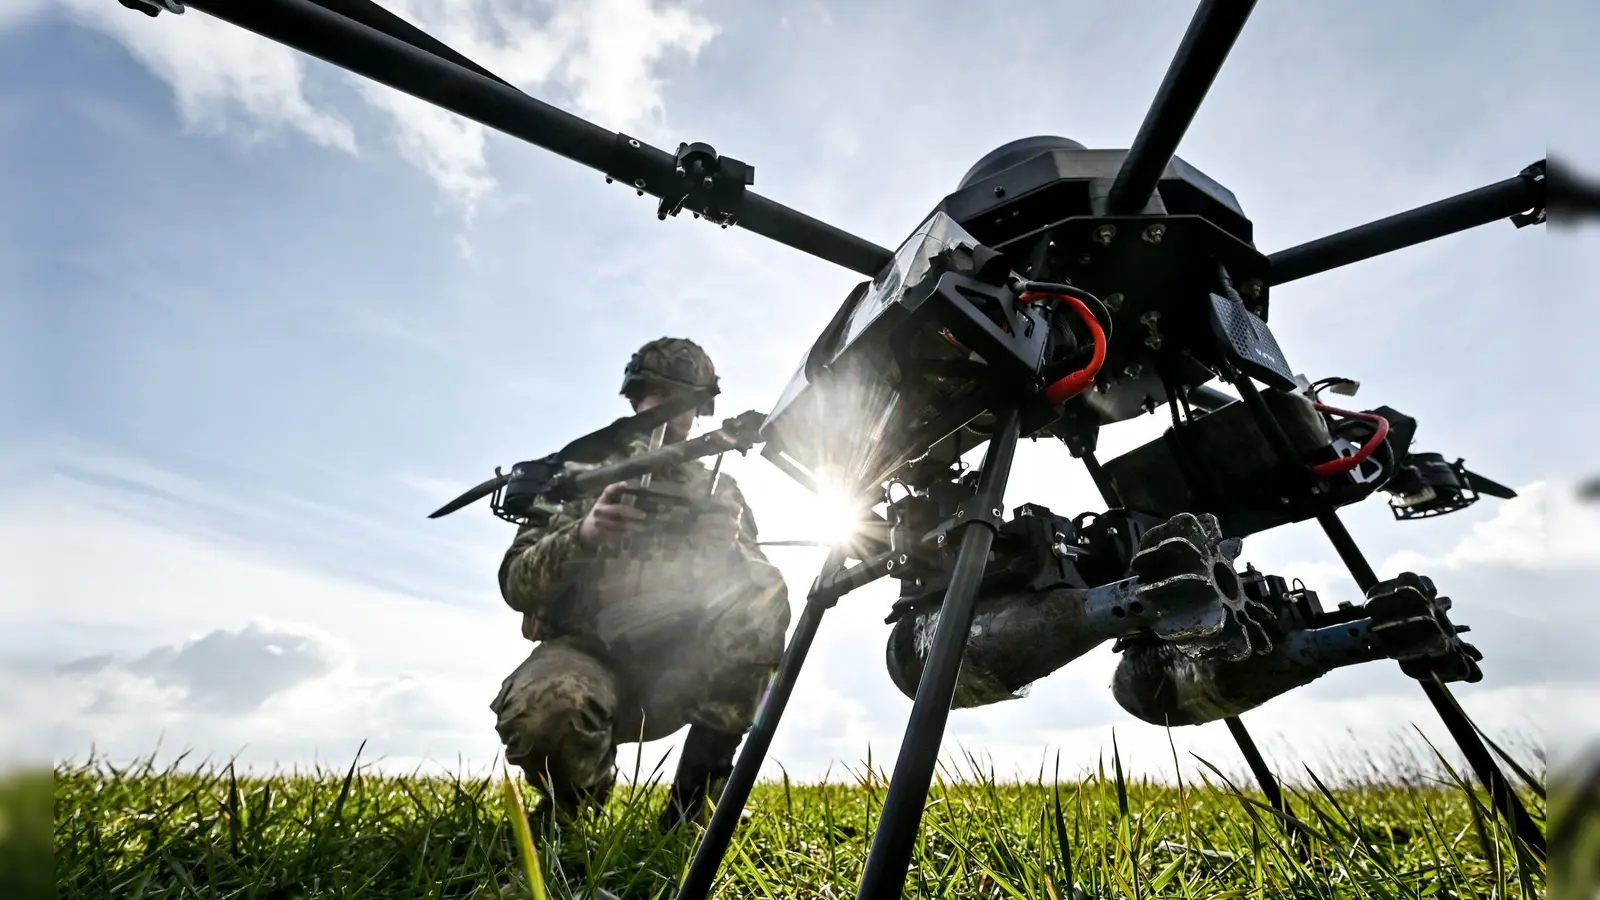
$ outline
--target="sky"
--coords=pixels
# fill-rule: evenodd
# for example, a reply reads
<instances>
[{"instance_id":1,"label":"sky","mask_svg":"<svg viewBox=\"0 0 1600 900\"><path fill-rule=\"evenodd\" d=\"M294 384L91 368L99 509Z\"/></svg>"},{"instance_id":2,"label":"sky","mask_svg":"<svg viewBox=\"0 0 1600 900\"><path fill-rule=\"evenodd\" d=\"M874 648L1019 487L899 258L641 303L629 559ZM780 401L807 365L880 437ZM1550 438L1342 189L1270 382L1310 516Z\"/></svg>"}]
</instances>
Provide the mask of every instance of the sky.
<instances>
[{"instance_id":1,"label":"sky","mask_svg":"<svg viewBox=\"0 0 1600 900\"><path fill-rule=\"evenodd\" d=\"M624 414L620 370L635 347L660 335L692 337L712 353L724 383L718 414L769 409L811 341L860 277L745 231L654 217L654 204L575 164L192 11L151 20L108 0L14 0L0 8L0 287L4 420L0 753L7 759L235 758L249 767L347 766L358 749L376 766L489 770L499 750L487 704L529 648L494 581L511 529L480 505L437 521L425 515L469 485ZM896 245L984 152L1022 135L1061 134L1096 148L1128 145L1193 12L1181 3L1032 3L1012 17L980 18L955 3L686 0L409 0L385 4L537 98L663 148L700 139L756 167L756 192L887 247ZM1275 292L1271 325L1298 372L1358 378L1366 407L1388 404L1420 418L1418 441L1522 492L1442 519L1396 524L1379 498L1342 514L1383 577L1411 568L1434 577L1485 656L1486 680L1454 690L1491 734L1559 752L1600 726L1589 647L1600 555L1600 511L1571 499L1600 433L1582 390L1600 310L1581 301L1594 234L1496 224L1288 285ZM1600 69L1578 44L1600 10L1576 1L1541 6L1416 1L1345 8L1261 3L1183 141L1178 155L1235 192L1267 253L1508 177L1551 150L1600 171L1600 126L1579 116ZM1202 757L1237 772L1238 756L1221 724L1167 731L1132 720L1108 693L1115 657L1105 647L1036 684L1027 698L951 715L945 751L976 753L1002 774L1091 768L1115 741L1131 770L1159 778ZM808 780L891 766L910 707L882 669L888 584L852 593L826 617L763 771ZM1272 762L1288 777L1425 737L1450 748L1420 690L1389 664L1339 671L1244 716ZM1315 525L1300 524L1245 540L1245 561L1308 584L1331 603L1359 595ZM1061 445L1022 446L1006 503L1038 502L1069 514L1100 509L1097 493ZM819 516L805 492L754 455L729 461L766 539L809 538ZM816 548L772 548L797 606L822 560ZM1102 460L1160 435L1165 420L1149 416L1103 433ZM670 770L678 737L623 751L621 767ZM1514 48L1546 48L1544 64L1517 63Z\"/></svg>"}]
</instances>

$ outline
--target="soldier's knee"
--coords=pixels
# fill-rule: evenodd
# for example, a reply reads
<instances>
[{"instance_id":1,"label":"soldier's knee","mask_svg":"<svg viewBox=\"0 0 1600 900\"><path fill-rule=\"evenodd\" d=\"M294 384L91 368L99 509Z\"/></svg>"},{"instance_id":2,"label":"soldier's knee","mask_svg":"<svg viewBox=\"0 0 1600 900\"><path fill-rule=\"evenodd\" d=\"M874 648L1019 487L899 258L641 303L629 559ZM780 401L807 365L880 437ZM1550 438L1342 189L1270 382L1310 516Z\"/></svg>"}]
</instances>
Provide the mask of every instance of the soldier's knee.
<instances>
[{"instance_id":1,"label":"soldier's knee","mask_svg":"<svg viewBox=\"0 0 1600 900\"><path fill-rule=\"evenodd\" d=\"M507 761L524 769L532 779L547 778L581 787L597 786L609 776L609 762L616 752L613 735L618 697L614 677L591 657L562 652L560 647L540 655L548 645L542 645L528 660L507 678L491 707L496 716L496 729L505 748Z\"/></svg>"},{"instance_id":2,"label":"soldier's knee","mask_svg":"<svg viewBox=\"0 0 1600 900\"><path fill-rule=\"evenodd\" d=\"M772 574L754 578L753 584L745 588L734 602L730 603L706 623L700 636L702 648L708 655L736 667L748 665L760 666L775 665L781 655L791 613L786 586L780 574L774 569Z\"/></svg>"}]
</instances>

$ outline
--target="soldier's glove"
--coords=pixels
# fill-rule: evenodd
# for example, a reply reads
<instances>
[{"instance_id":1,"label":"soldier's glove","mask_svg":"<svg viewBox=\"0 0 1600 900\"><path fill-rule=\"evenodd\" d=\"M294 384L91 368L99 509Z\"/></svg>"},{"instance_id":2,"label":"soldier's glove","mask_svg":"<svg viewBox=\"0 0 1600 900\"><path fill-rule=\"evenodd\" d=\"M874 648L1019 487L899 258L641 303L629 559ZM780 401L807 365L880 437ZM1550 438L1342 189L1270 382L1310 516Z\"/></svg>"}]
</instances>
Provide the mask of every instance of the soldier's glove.
<instances>
[{"instance_id":1,"label":"soldier's glove","mask_svg":"<svg viewBox=\"0 0 1600 900\"><path fill-rule=\"evenodd\" d=\"M1459 635L1469 630L1467 626L1455 626L1446 614L1453 604L1448 597L1439 596L1431 579L1407 571L1396 578L1376 584L1368 593L1365 609L1371 618L1371 632L1379 647L1386 655L1398 661L1404 674L1420 680L1436 677L1443 682L1461 681L1474 684L1484 677L1479 664L1484 655L1474 646L1460 639Z\"/></svg>"},{"instance_id":2,"label":"soldier's glove","mask_svg":"<svg viewBox=\"0 0 1600 900\"><path fill-rule=\"evenodd\" d=\"M709 794L720 796L723 785L732 771L733 763L742 735L717 732L700 725L691 725L666 805L658 820L660 831L667 832L684 822L698 818Z\"/></svg>"}]
</instances>

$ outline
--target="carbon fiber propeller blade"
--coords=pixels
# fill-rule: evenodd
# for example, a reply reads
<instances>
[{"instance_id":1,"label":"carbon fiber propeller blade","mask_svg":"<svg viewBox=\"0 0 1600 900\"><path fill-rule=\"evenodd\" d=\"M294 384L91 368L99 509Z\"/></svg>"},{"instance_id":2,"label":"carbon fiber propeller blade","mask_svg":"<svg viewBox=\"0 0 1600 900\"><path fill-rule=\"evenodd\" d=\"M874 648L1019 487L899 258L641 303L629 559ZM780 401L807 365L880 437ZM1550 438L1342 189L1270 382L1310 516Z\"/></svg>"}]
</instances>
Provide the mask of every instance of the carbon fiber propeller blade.
<instances>
[{"instance_id":1,"label":"carbon fiber propeller blade","mask_svg":"<svg viewBox=\"0 0 1600 900\"><path fill-rule=\"evenodd\" d=\"M494 477L470 489L429 515L430 519L438 518L458 510L492 494L497 489L508 481L511 476L502 474Z\"/></svg>"},{"instance_id":2,"label":"carbon fiber propeller blade","mask_svg":"<svg viewBox=\"0 0 1600 900\"><path fill-rule=\"evenodd\" d=\"M1471 487L1478 493L1502 499L1512 499L1518 496L1514 490L1469 470L1463 468L1462 472L1467 478Z\"/></svg>"}]
</instances>

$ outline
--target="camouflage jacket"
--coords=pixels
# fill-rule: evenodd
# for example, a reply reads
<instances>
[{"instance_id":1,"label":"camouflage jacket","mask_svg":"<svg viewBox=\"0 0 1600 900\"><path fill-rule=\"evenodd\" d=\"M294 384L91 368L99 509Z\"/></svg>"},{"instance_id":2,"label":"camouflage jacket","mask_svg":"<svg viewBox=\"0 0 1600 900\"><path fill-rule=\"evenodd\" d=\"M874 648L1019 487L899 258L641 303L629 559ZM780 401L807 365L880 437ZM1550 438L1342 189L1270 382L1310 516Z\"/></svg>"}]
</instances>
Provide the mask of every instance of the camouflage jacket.
<instances>
[{"instance_id":1,"label":"camouflage jacket","mask_svg":"<svg viewBox=\"0 0 1600 900\"><path fill-rule=\"evenodd\" d=\"M694 518L675 513L655 514L635 535L594 548L583 547L577 530L597 497L588 497L562 505L546 523L521 527L504 556L498 576L504 602L523 615L522 634L532 642L573 635L595 637L614 652L639 654L680 639L683 629L721 603L734 603L752 587L780 577L757 545L757 528L752 514L733 478L719 473L710 506L717 511ZM674 482L705 498L711 486L711 470L695 460L653 475L654 483ZM615 462L644 452L649 447L642 437L605 462Z\"/></svg>"}]
</instances>

